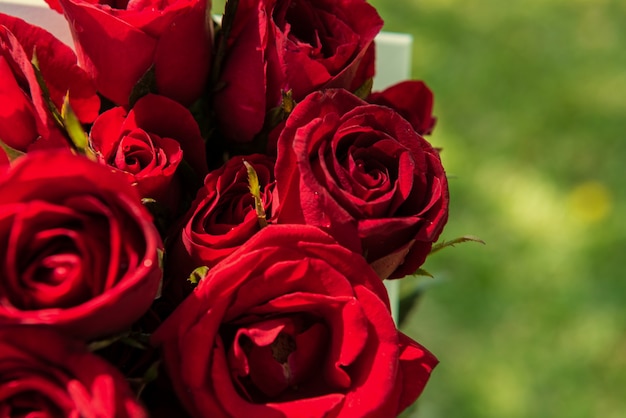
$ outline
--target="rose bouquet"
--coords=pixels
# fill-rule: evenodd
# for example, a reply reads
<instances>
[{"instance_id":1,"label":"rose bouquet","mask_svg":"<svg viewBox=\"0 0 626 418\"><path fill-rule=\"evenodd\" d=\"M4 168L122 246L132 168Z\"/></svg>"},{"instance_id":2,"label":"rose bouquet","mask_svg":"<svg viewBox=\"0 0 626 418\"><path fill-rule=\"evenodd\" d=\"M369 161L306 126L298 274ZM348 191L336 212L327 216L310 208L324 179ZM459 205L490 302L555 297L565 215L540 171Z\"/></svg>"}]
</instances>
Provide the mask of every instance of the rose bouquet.
<instances>
[{"instance_id":1,"label":"rose bouquet","mask_svg":"<svg viewBox=\"0 0 626 418\"><path fill-rule=\"evenodd\" d=\"M208 0L121 1L47 0L68 21L74 42L73 50L42 29L0 13L0 408L5 416L64 416L323 417L396 416L418 398L438 360L426 349L398 330L391 316L389 299L383 282L418 273L448 219L448 187L438 151L423 137L433 130L432 93L423 82L406 81L379 92L371 92L375 56L374 39L383 25L375 9L364 0L229 0L220 21L214 21Z\"/></svg>"}]
</instances>

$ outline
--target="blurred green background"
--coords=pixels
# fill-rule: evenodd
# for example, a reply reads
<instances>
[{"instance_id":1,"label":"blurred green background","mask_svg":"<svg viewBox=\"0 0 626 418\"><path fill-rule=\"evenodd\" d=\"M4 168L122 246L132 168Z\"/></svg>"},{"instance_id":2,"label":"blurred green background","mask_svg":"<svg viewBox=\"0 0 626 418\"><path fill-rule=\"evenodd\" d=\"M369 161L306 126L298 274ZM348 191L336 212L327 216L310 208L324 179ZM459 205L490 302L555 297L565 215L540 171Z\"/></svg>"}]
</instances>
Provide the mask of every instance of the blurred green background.
<instances>
[{"instance_id":1,"label":"blurred green background","mask_svg":"<svg viewBox=\"0 0 626 418\"><path fill-rule=\"evenodd\" d=\"M487 246L469 243L434 254L424 267L436 277L402 281L403 289L409 293L415 285L427 290L401 328L436 354L441 361L422 397L403 416L426 418L515 418L519 417L618 418L626 416L626 220L626 76L626 0L370 0L385 21L385 31L413 34L413 78L425 80L435 93L438 124L430 140L443 149L442 158L450 177L451 202L450 219L442 238L449 239L470 233L487 241ZM222 2L216 0L214 10L219 13Z\"/></svg>"},{"instance_id":2,"label":"blurred green background","mask_svg":"<svg viewBox=\"0 0 626 418\"><path fill-rule=\"evenodd\" d=\"M442 238L449 239L471 233L487 241L487 246L467 243L433 255L424 267L437 278L402 283L406 290L417 283L428 290L402 326L404 331L428 347L441 361L421 399L405 416L427 418L626 417L626 160L626 0L376 0L371 2L385 20L385 30L413 34L413 77L425 80L435 93L438 124L430 140L443 149L442 158L450 177L451 202L450 219Z\"/></svg>"}]
</instances>

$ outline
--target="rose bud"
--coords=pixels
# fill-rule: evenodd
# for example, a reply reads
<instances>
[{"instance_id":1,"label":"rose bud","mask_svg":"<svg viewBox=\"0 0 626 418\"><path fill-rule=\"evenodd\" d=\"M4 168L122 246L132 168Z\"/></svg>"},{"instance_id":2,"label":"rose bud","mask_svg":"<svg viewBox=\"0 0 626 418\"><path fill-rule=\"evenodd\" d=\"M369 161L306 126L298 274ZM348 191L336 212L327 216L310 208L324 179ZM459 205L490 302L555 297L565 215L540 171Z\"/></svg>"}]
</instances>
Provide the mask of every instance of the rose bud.
<instances>
[{"instance_id":1,"label":"rose bud","mask_svg":"<svg viewBox=\"0 0 626 418\"><path fill-rule=\"evenodd\" d=\"M222 133L232 142L250 142L263 128L267 112L281 105L282 93L290 91L294 100L299 101L308 94L321 88L340 87L354 91L374 75L374 39L383 26L383 22L374 8L364 0L349 0L336 2L324 0L301 1L289 0L240 0L232 24L220 80L222 87L214 95L214 108Z\"/></svg>"},{"instance_id":2,"label":"rose bud","mask_svg":"<svg viewBox=\"0 0 626 418\"><path fill-rule=\"evenodd\" d=\"M115 2L113 8L110 1L68 0L46 0L50 7L64 14L70 25L80 65L94 78L99 92L118 106L127 106L132 91L139 80L150 70L154 71L153 77L147 78L154 81L157 94L169 97L187 106L203 95L208 76L212 46L212 23L208 12L211 7L211 0L180 0Z\"/></svg>"},{"instance_id":3,"label":"rose bud","mask_svg":"<svg viewBox=\"0 0 626 418\"><path fill-rule=\"evenodd\" d=\"M49 99L57 109L61 110L65 96L69 91L69 104L81 123L91 123L97 116L101 102L96 94L95 85L85 71L78 67L76 56L72 50L48 32L17 18L0 13L0 140L13 149L24 151L34 148L67 148L68 144L46 104L46 98L37 80L34 68L31 63L35 53L41 73L49 93Z\"/></svg>"}]
</instances>

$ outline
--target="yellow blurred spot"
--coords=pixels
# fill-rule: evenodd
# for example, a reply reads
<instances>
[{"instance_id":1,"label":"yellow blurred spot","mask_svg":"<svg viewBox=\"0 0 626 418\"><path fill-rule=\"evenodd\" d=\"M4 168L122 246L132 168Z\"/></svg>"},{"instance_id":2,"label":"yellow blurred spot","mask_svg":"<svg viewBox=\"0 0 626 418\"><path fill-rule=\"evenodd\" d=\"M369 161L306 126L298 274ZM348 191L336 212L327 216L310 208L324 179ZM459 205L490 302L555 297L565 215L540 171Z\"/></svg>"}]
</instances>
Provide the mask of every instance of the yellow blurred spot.
<instances>
[{"instance_id":1,"label":"yellow blurred spot","mask_svg":"<svg viewBox=\"0 0 626 418\"><path fill-rule=\"evenodd\" d=\"M608 216L612 209L612 198L610 190L602 183L595 181L588 181L580 184L570 192L568 197L570 209L576 219L588 223L596 222L601 220Z\"/></svg>"}]
</instances>

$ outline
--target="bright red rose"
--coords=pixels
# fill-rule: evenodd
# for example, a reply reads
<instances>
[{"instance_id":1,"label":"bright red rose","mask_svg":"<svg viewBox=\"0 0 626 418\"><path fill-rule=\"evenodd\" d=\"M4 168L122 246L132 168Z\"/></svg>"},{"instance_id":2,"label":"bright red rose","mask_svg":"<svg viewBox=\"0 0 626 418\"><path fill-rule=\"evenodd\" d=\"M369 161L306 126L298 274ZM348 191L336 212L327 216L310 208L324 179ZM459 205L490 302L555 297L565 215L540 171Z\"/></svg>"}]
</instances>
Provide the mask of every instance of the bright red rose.
<instances>
[{"instance_id":1,"label":"bright red rose","mask_svg":"<svg viewBox=\"0 0 626 418\"><path fill-rule=\"evenodd\" d=\"M83 343L63 336L46 327L23 325L21 326L0 326L0 410L5 417L90 417L113 418L143 418L148 416L138 403L123 377L115 368L87 350Z\"/></svg>"},{"instance_id":2,"label":"bright red rose","mask_svg":"<svg viewBox=\"0 0 626 418\"><path fill-rule=\"evenodd\" d=\"M418 134L407 121L390 108L366 103L344 90L336 89L311 94L297 105L290 115L278 140L278 152L275 174L277 180L275 208L278 223L305 223L324 228L346 246L363 254L382 278L396 278L413 273L423 262L447 220L449 199L446 177L438 154L425 139Z\"/></svg>"},{"instance_id":3,"label":"bright red rose","mask_svg":"<svg viewBox=\"0 0 626 418\"><path fill-rule=\"evenodd\" d=\"M374 75L374 39L382 27L383 22L374 8L364 0L317 0L309 1L287 0L240 0L238 5L229 39L221 79L224 86L214 96L214 107L222 133L231 141L242 142L250 141L263 128L266 112L280 105L283 92L291 90L296 101L319 88L340 87L354 91Z\"/></svg>"},{"instance_id":4,"label":"bright red rose","mask_svg":"<svg viewBox=\"0 0 626 418\"><path fill-rule=\"evenodd\" d=\"M16 150L25 151L33 147L67 147L67 143L46 105L43 93L38 83L31 62L35 50L41 73L49 91L51 101L60 111L65 95L69 90L70 105L82 123L91 123L98 114L100 103L92 80L77 64L76 56L72 50L48 32L17 18L0 13L0 140Z\"/></svg>"},{"instance_id":5,"label":"bright red rose","mask_svg":"<svg viewBox=\"0 0 626 418\"><path fill-rule=\"evenodd\" d=\"M203 94L209 72L212 40L212 25L208 11L211 7L211 0L168 0L122 1L118 2L81 0L46 0L53 9L64 13L69 23L80 63L95 80L98 91L117 105L125 106L129 105L129 97L134 86L150 68L154 67L154 79L158 93L171 98L185 105L189 105Z\"/></svg>"},{"instance_id":6,"label":"bright red rose","mask_svg":"<svg viewBox=\"0 0 626 418\"><path fill-rule=\"evenodd\" d=\"M359 417L363 416L394 417L419 396L437 360L432 354L397 330L390 315L387 296L381 281L363 258L345 248L319 229L305 225L270 225L255 235L237 251L210 270L191 294L153 335L153 343L163 346L165 364L178 396L194 417L268 417L307 416Z\"/></svg>"},{"instance_id":7,"label":"bright red rose","mask_svg":"<svg viewBox=\"0 0 626 418\"><path fill-rule=\"evenodd\" d=\"M158 253L162 243L149 214L142 205L138 194L127 182L123 175L102 165L65 151L47 152L32 152L13 162L11 168L0 176L0 300L0 324L22 323L47 324L78 338L85 339L100 337L125 330L147 310L158 293L162 275Z\"/></svg>"},{"instance_id":8,"label":"bright red rose","mask_svg":"<svg viewBox=\"0 0 626 418\"><path fill-rule=\"evenodd\" d=\"M179 182L175 175L177 169L183 158L188 161L198 177L204 176L207 171L204 144L199 128L190 112L180 104L165 97L150 94L141 98L129 112L122 107L117 107L103 113L96 120L90 132L90 141L99 158L102 162L129 174L130 182L136 185L142 197L152 198L174 210L178 204Z\"/></svg>"},{"instance_id":9,"label":"bright red rose","mask_svg":"<svg viewBox=\"0 0 626 418\"><path fill-rule=\"evenodd\" d=\"M433 107L433 92L421 81L410 80L401 82L389 87L383 91L373 93L367 98L367 102L387 106L392 108L411 123L416 132L422 135L426 135L431 134L436 122L436 118L432 115Z\"/></svg>"}]
</instances>

